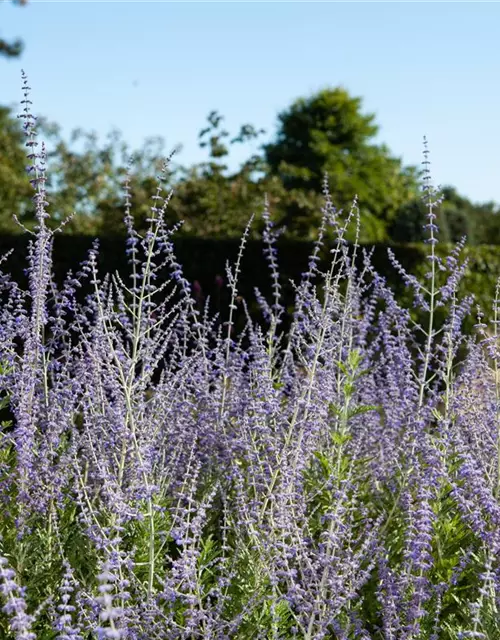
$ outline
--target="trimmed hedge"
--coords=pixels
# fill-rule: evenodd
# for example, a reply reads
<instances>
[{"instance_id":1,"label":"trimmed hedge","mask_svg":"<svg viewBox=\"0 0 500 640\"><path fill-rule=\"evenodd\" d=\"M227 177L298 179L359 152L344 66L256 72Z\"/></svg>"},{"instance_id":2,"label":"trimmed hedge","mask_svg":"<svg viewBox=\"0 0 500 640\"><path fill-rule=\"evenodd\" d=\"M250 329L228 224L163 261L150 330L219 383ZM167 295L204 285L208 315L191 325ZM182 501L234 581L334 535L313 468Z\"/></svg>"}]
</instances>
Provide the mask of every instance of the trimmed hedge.
<instances>
[{"instance_id":1,"label":"trimmed hedge","mask_svg":"<svg viewBox=\"0 0 500 640\"><path fill-rule=\"evenodd\" d=\"M222 319L226 319L229 293L226 286L217 285L215 277L220 276L226 281L225 264L228 259L232 265L238 256L240 239L203 239L198 237L174 236L174 244L177 261L182 265L186 279L193 284L197 280L202 290L199 296L201 306L206 295L210 295L212 301L211 310L220 311ZM500 248L496 246L482 245L465 248L462 254L469 262L465 278L462 284L463 292L474 294L476 303L480 305L486 318L490 317L497 279L500 275ZM254 302L254 287L258 287L271 302L272 282L266 259L263 253L264 242L255 240L248 240L243 255L237 292L247 300L252 317L258 319L257 306ZM306 271L313 244L308 241L292 241L281 238L277 241L279 270L283 297L282 303L289 312L292 308L293 290L289 278L298 283L302 272ZM86 257L94 239L83 235L55 235L54 240L54 272L57 283L61 283L68 270L77 271L80 264ZM2 235L0 239L0 256L13 248L13 252L2 266L2 271L9 272L20 285L26 285L26 249L30 238L26 235ZM403 301L411 308L411 293L405 286L400 276L391 264L387 254L388 244L360 245L362 249L373 250L372 263L376 270L383 275L399 300ZM122 276L127 276L128 270L124 249L125 238L120 236L99 237L99 266L102 273L118 271ZM390 246L397 259L406 270L421 279L429 267L427 246L423 244L400 244ZM325 266L330 246L322 249L318 266L322 270ZM443 256L450 251L451 245L437 245L437 254ZM161 277L167 277L169 271L165 270ZM472 318L468 330L472 328L473 322Z\"/></svg>"}]
</instances>

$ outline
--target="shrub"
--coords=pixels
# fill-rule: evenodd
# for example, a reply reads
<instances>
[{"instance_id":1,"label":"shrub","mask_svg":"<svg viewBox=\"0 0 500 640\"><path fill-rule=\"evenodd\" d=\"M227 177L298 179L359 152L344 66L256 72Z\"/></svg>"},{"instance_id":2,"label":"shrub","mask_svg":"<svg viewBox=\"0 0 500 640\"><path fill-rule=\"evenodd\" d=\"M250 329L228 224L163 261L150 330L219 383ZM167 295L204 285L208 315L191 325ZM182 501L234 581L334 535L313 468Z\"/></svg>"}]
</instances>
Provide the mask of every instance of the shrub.
<instances>
[{"instance_id":1,"label":"shrub","mask_svg":"<svg viewBox=\"0 0 500 640\"><path fill-rule=\"evenodd\" d=\"M321 226L306 272L297 285L293 321L286 334L280 330L283 314L274 229L267 206L264 211L266 254L274 292L271 303L255 291L268 325L266 331L250 322L246 300L238 296L238 276L251 220L242 239L236 263L225 270L230 296L229 321L223 324L198 305L174 253L173 233L163 222L169 197L163 198L160 177L145 235L141 236L133 228L128 181L125 186L129 278L98 273L98 246L93 247L79 270L57 288L52 275L52 231L46 225L44 146L38 155L25 77L24 117L38 223L29 250L27 290L21 289L8 274L1 274L0 385L2 408L8 407L12 418L3 422L0 434L0 576L3 601L0 628L3 638L81 639L86 638L269 638L417 640L499 637L498 617L500 493L499 385L497 337L498 287L490 336L479 312L474 336L465 336L461 326L471 310L472 298L457 295L468 263L460 261L461 242L444 258L437 254L436 208L441 201L426 172L428 271L421 282L392 259L426 323L415 322L371 264L370 255L345 239L348 227L360 228L357 202L344 218L334 209L325 184ZM329 233L336 239L327 271L317 269L318 255ZM93 287L83 302L77 302L76 292L86 282ZM238 313L248 318L240 335L233 330ZM157 276L165 266L171 271L168 281Z\"/></svg>"}]
</instances>

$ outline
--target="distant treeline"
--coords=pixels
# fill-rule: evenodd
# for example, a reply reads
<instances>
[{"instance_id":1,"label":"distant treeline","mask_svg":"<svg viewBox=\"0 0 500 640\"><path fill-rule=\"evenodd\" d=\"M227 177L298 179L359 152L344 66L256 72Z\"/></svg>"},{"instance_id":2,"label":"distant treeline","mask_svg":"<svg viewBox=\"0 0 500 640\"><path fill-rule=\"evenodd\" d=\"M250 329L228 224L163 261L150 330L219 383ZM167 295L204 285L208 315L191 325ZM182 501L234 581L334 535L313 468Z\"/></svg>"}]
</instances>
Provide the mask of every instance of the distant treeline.
<instances>
[{"instance_id":1,"label":"distant treeline","mask_svg":"<svg viewBox=\"0 0 500 640\"><path fill-rule=\"evenodd\" d=\"M276 226L289 239L314 240L317 235L325 198L330 198L333 205L347 214L356 195L361 219L360 240L365 243L422 242L428 207L423 197L425 172L413 166L403 166L400 159L392 156L386 146L371 144L378 130L373 114L361 114L361 99L351 97L343 88L332 88L298 100L278 116L277 133L272 141L259 147L261 152L250 156L235 173L229 173L225 162L233 145L253 142L266 132L249 124L242 125L238 133L232 137L222 126L223 117L214 111L209 114L207 125L199 134L199 145L208 151L207 162L187 167L176 164L175 154L162 175L162 191L157 191L158 179L166 155L162 138L147 139L139 151L131 153L118 131L112 131L101 145L95 135L75 130L69 144L61 138L59 126L39 117L37 142L46 141L51 150L47 157L46 186L51 226L76 213L64 233L98 235L125 232L123 217L129 206L138 229L145 229L152 207L164 204L156 196L169 199L166 215L167 224L182 222L181 235L217 238L240 238L252 213L256 215L251 232L251 238L261 239L264 226L261 214L266 205ZM26 141L20 121L9 107L0 107L0 233L19 233L13 214L29 229L34 225L33 191L26 170ZM466 234L470 245L500 244L500 208L493 202L477 204L460 195L454 186L443 188L444 200L437 210L440 240L453 243ZM127 190L125 186L128 161L134 155Z\"/></svg>"}]
</instances>

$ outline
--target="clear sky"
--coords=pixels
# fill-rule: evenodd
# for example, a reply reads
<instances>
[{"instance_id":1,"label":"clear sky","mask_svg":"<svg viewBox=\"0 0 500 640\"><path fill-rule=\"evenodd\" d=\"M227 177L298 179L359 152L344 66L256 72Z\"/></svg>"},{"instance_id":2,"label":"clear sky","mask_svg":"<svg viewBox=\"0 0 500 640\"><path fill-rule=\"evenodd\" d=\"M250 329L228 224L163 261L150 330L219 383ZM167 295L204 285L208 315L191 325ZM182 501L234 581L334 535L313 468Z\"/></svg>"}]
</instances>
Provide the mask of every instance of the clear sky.
<instances>
[{"instance_id":1,"label":"clear sky","mask_svg":"<svg viewBox=\"0 0 500 640\"><path fill-rule=\"evenodd\" d=\"M197 136L212 108L226 117L224 125L235 136L241 124L249 122L268 131L258 144L274 138L278 113L297 99L326 87L344 86L351 95L362 97L362 112L375 113L380 129L376 142L385 143L406 165L422 162L423 136L428 136L434 183L451 184L474 201L500 201L500 173L497 166L500 143L500 3L483 2L245 2L111 2L30 0L24 8L0 1L0 34L9 41L21 36L26 48L20 59L0 58L0 104L17 105L22 97L21 68L27 71L34 112L60 124L65 140L75 127L96 131L102 141L112 128L119 128L132 150L139 149L147 136L163 136L167 153L179 143L184 147L177 160L184 165L207 160L206 151L198 148ZM228 165L234 169L256 149L249 145L234 148Z\"/></svg>"}]
</instances>

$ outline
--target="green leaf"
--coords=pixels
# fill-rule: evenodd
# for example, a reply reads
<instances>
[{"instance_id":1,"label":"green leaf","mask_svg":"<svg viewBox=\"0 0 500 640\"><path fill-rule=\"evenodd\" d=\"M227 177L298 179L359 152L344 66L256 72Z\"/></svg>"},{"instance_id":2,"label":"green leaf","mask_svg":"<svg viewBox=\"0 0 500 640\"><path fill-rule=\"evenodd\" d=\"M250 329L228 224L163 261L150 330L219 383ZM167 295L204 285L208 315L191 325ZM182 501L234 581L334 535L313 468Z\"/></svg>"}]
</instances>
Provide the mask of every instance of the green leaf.
<instances>
[{"instance_id":1,"label":"green leaf","mask_svg":"<svg viewBox=\"0 0 500 640\"><path fill-rule=\"evenodd\" d=\"M348 369L345 364L341 361L337 361L337 365L342 372L347 376L350 376L350 373Z\"/></svg>"},{"instance_id":2,"label":"green leaf","mask_svg":"<svg viewBox=\"0 0 500 640\"><path fill-rule=\"evenodd\" d=\"M346 382L344 386L344 392L347 397L348 397L352 396L353 392L354 392L355 388L354 384L351 382Z\"/></svg>"},{"instance_id":3,"label":"green leaf","mask_svg":"<svg viewBox=\"0 0 500 640\"><path fill-rule=\"evenodd\" d=\"M323 453L318 450L313 454L320 463L325 476L326 477L330 476L333 470L331 462L327 456Z\"/></svg>"},{"instance_id":4,"label":"green leaf","mask_svg":"<svg viewBox=\"0 0 500 640\"><path fill-rule=\"evenodd\" d=\"M333 443L339 446L343 446L344 445L352 439L352 438L351 434L342 434L338 432L332 432L331 436Z\"/></svg>"},{"instance_id":5,"label":"green leaf","mask_svg":"<svg viewBox=\"0 0 500 640\"><path fill-rule=\"evenodd\" d=\"M329 403L328 406L329 413L335 415L341 415L342 410L337 404L333 403Z\"/></svg>"},{"instance_id":6,"label":"green leaf","mask_svg":"<svg viewBox=\"0 0 500 640\"><path fill-rule=\"evenodd\" d=\"M363 405L350 410L349 410L348 414L348 418L354 417L354 416L370 412L372 411L381 412L382 408L380 405Z\"/></svg>"},{"instance_id":7,"label":"green leaf","mask_svg":"<svg viewBox=\"0 0 500 640\"><path fill-rule=\"evenodd\" d=\"M350 352L348 356L348 363L351 369L351 370L355 371L358 368L362 358L361 354L359 350L355 349Z\"/></svg>"}]
</instances>

